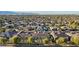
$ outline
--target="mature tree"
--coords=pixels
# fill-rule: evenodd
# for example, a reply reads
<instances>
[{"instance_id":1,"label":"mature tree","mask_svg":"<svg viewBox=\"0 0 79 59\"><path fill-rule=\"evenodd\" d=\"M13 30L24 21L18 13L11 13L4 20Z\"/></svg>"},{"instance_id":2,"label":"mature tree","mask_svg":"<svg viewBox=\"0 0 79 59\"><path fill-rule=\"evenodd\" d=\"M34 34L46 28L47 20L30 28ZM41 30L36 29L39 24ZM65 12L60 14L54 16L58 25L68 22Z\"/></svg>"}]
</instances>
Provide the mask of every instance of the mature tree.
<instances>
[{"instance_id":1,"label":"mature tree","mask_svg":"<svg viewBox=\"0 0 79 59\"><path fill-rule=\"evenodd\" d=\"M79 37L77 36L72 36L71 41L73 43L77 45L79 45Z\"/></svg>"},{"instance_id":2,"label":"mature tree","mask_svg":"<svg viewBox=\"0 0 79 59\"><path fill-rule=\"evenodd\" d=\"M33 43L32 36L29 36L27 40L28 45L29 44L32 44Z\"/></svg>"},{"instance_id":3,"label":"mature tree","mask_svg":"<svg viewBox=\"0 0 79 59\"><path fill-rule=\"evenodd\" d=\"M56 44L61 44L65 43L65 38L63 37L58 37L60 38L56 39Z\"/></svg>"},{"instance_id":4,"label":"mature tree","mask_svg":"<svg viewBox=\"0 0 79 59\"><path fill-rule=\"evenodd\" d=\"M9 39L11 43L17 44L20 43L21 40L20 37L19 37L16 35L14 36Z\"/></svg>"},{"instance_id":5,"label":"mature tree","mask_svg":"<svg viewBox=\"0 0 79 59\"><path fill-rule=\"evenodd\" d=\"M5 38L1 37L0 38L0 44L6 44L7 42L7 40Z\"/></svg>"},{"instance_id":6,"label":"mature tree","mask_svg":"<svg viewBox=\"0 0 79 59\"><path fill-rule=\"evenodd\" d=\"M42 40L43 44L48 44L49 42L48 38L47 37L43 39Z\"/></svg>"},{"instance_id":7,"label":"mature tree","mask_svg":"<svg viewBox=\"0 0 79 59\"><path fill-rule=\"evenodd\" d=\"M6 29L5 28L1 28L0 26L0 32L5 32Z\"/></svg>"},{"instance_id":8,"label":"mature tree","mask_svg":"<svg viewBox=\"0 0 79 59\"><path fill-rule=\"evenodd\" d=\"M48 39L53 42L54 42L54 38L49 32L48 34Z\"/></svg>"},{"instance_id":9,"label":"mature tree","mask_svg":"<svg viewBox=\"0 0 79 59\"><path fill-rule=\"evenodd\" d=\"M78 25L78 22L74 21L69 21L69 22L68 26L73 29L76 29Z\"/></svg>"}]
</instances>

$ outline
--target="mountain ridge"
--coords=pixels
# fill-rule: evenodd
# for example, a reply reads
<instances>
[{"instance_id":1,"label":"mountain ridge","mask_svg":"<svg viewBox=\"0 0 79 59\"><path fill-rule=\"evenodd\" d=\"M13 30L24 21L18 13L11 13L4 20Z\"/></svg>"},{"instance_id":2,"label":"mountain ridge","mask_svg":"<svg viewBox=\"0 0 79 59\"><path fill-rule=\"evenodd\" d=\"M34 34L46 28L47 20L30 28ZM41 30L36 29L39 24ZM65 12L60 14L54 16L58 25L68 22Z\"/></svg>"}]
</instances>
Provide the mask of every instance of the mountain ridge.
<instances>
[{"instance_id":1,"label":"mountain ridge","mask_svg":"<svg viewBox=\"0 0 79 59\"><path fill-rule=\"evenodd\" d=\"M79 11L0 11L0 15L79 15Z\"/></svg>"}]
</instances>

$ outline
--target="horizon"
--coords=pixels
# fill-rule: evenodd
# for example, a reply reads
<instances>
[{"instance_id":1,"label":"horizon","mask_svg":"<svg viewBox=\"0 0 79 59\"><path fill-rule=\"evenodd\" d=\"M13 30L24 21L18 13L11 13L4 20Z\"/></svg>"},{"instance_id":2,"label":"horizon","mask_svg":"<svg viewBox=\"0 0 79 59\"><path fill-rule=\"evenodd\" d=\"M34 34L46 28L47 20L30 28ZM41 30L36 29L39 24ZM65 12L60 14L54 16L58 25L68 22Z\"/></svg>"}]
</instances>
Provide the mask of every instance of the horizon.
<instances>
[{"instance_id":1,"label":"horizon","mask_svg":"<svg viewBox=\"0 0 79 59\"><path fill-rule=\"evenodd\" d=\"M0 11L0 14L12 14L10 13L15 14L28 14L26 13L30 14L29 13L33 14L46 15L70 15L68 14L73 15L79 15L79 11Z\"/></svg>"}]
</instances>

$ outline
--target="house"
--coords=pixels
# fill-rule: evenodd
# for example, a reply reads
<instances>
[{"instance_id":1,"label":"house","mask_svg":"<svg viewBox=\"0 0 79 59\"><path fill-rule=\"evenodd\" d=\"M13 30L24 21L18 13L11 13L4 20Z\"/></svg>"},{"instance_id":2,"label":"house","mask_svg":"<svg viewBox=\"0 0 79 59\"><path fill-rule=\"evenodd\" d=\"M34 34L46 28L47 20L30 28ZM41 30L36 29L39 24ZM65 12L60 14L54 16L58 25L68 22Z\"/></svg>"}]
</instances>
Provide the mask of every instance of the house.
<instances>
[{"instance_id":1,"label":"house","mask_svg":"<svg viewBox=\"0 0 79 59\"><path fill-rule=\"evenodd\" d=\"M8 24L8 22L5 26L5 28L14 28L14 24Z\"/></svg>"},{"instance_id":2,"label":"house","mask_svg":"<svg viewBox=\"0 0 79 59\"><path fill-rule=\"evenodd\" d=\"M43 31L42 27L40 26L38 26L36 30L37 31L41 31L39 32Z\"/></svg>"},{"instance_id":3,"label":"house","mask_svg":"<svg viewBox=\"0 0 79 59\"><path fill-rule=\"evenodd\" d=\"M11 37L17 34L17 31L15 30L6 30L8 31L4 32L5 37L9 39Z\"/></svg>"},{"instance_id":4,"label":"house","mask_svg":"<svg viewBox=\"0 0 79 59\"><path fill-rule=\"evenodd\" d=\"M65 32L57 31L52 31L51 34L54 38L54 40L60 37L64 37L67 41L70 41L71 36L67 35Z\"/></svg>"},{"instance_id":5,"label":"house","mask_svg":"<svg viewBox=\"0 0 79 59\"><path fill-rule=\"evenodd\" d=\"M58 28L54 26L55 27L50 27L50 30L53 31L57 31L58 29Z\"/></svg>"},{"instance_id":6,"label":"house","mask_svg":"<svg viewBox=\"0 0 79 59\"><path fill-rule=\"evenodd\" d=\"M1 32L0 35L0 37L5 37L4 32Z\"/></svg>"},{"instance_id":7,"label":"house","mask_svg":"<svg viewBox=\"0 0 79 59\"><path fill-rule=\"evenodd\" d=\"M66 34L64 33L66 32L60 32L60 34L56 34L57 36L57 38L56 39L60 37L63 37L67 40L65 41L70 41L71 36L70 36Z\"/></svg>"}]
</instances>

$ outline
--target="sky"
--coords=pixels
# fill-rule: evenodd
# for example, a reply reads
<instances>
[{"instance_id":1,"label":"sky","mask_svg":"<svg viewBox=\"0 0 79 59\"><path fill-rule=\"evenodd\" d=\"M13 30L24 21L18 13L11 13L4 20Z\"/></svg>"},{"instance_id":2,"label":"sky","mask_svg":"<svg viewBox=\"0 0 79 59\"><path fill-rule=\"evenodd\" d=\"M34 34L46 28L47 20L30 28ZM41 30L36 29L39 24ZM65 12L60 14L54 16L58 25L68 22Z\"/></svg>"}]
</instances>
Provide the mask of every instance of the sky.
<instances>
[{"instance_id":1,"label":"sky","mask_svg":"<svg viewBox=\"0 0 79 59\"><path fill-rule=\"evenodd\" d=\"M0 10L4 11L8 10L9 11L79 11L79 6L78 8L79 4L79 0L0 0Z\"/></svg>"}]
</instances>

